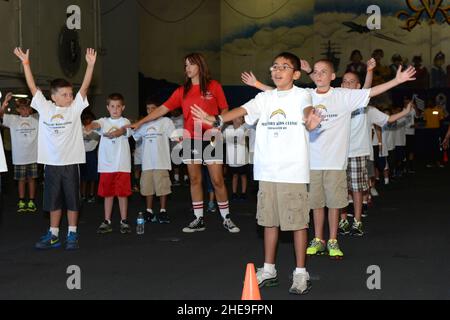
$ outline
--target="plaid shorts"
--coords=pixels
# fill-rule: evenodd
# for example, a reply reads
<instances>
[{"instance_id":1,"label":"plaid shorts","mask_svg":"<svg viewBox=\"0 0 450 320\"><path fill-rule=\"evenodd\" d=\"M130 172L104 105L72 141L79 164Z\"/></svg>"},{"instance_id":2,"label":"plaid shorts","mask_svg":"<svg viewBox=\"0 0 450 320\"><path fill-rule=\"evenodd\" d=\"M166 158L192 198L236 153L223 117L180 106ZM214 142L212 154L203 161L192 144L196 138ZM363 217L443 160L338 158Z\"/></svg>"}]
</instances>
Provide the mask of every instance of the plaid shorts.
<instances>
[{"instance_id":1,"label":"plaid shorts","mask_svg":"<svg viewBox=\"0 0 450 320\"><path fill-rule=\"evenodd\" d=\"M38 178L38 167L37 163L32 163L34 164L22 165L15 165L14 168L14 180L18 181L25 180L29 178L35 179Z\"/></svg>"},{"instance_id":2,"label":"plaid shorts","mask_svg":"<svg viewBox=\"0 0 450 320\"><path fill-rule=\"evenodd\" d=\"M366 163L370 159L366 155L361 157L356 157L348 158L347 178L348 190L355 192L361 192L369 190L369 181L367 167Z\"/></svg>"}]
</instances>

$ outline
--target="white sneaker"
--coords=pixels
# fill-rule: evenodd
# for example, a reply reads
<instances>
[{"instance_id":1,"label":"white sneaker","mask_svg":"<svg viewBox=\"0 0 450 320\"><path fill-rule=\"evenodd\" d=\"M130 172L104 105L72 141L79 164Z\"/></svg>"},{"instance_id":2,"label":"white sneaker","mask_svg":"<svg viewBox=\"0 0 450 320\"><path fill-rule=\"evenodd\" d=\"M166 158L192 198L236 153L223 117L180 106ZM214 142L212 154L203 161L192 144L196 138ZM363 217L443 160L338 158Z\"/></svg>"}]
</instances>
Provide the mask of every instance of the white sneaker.
<instances>
[{"instance_id":1,"label":"white sneaker","mask_svg":"<svg viewBox=\"0 0 450 320\"><path fill-rule=\"evenodd\" d=\"M293 283L290 289L289 288L289 293L294 294L302 295L308 293L312 287L309 275L308 273L295 274L295 270L294 272L293 277Z\"/></svg>"},{"instance_id":2,"label":"white sneaker","mask_svg":"<svg viewBox=\"0 0 450 320\"><path fill-rule=\"evenodd\" d=\"M370 194L374 197L380 196L379 195L379 194L375 187L372 187L370 190Z\"/></svg>"},{"instance_id":3,"label":"white sneaker","mask_svg":"<svg viewBox=\"0 0 450 320\"><path fill-rule=\"evenodd\" d=\"M270 287L277 286L278 284L277 272L271 273L267 272L264 268L258 268L256 274L258 285L261 288L265 286Z\"/></svg>"}]
</instances>

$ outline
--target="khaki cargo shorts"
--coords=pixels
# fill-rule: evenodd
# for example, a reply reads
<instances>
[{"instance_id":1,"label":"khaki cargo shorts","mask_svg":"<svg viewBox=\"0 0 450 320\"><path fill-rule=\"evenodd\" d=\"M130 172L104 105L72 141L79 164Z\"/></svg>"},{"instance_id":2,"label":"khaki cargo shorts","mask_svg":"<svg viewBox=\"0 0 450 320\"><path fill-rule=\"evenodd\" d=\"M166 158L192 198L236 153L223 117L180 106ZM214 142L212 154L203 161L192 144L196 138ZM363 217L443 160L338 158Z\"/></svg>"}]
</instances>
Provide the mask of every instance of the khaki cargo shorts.
<instances>
[{"instance_id":1,"label":"khaki cargo shorts","mask_svg":"<svg viewBox=\"0 0 450 320\"><path fill-rule=\"evenodd\" d=\"M310 218L309 215L309 209L307 185L305 184L278 183L259 181L259 187L257 209L257 224L264 227L279 227L283 231L293 231L302 230L308 228Z\"/></svg>"},{"instance_id":2,"label":"khaki cargo shorts","mask_svg":"<svg viewBox=\"0 0 450 320\"><path fill-rule=\"evenodd\" d=\"M141 196L149 196L154 195L158 196L163 196L171 194L171 182L168 170L146 170L148 171L143 171L141 175L140 186Z\"/></svg>"},{"instance_id":3,"label":"khaki cargo shorts","mask_svg":"<svg viewBox=\"0 0 450 320\"><path fill-rule=\"evenodd\" d=\"M317 209L327 207L333 209L340 209L346 207L348 203L347 175L345 170L311 170L310 175L310 203L311 209Z\"/></svg>"}]
</instances>

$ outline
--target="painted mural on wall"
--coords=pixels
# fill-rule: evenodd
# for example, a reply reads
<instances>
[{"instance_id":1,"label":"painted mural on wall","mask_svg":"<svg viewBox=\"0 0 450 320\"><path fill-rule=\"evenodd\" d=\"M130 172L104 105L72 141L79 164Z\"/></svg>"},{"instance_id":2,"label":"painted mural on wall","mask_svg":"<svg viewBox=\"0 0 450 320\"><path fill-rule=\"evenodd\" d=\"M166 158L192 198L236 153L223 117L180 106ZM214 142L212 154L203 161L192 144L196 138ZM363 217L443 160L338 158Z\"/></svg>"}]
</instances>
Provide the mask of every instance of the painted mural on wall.
<instances>
[{"instance_id":1,"label":"painted mural on wall","mask_svg":"<svg viewBox=\"0 0 450 320\"><path fill-rule=\"evenodd\" d=\"M322 58L329 58L333 60L339 76L349 68L354 68L363 74L363 63L373 56L380 62L375 82L389 79L400 64L415 64L419 70L416 85L423 87L449 86L450 80L450 0L262 0L220 0L220 11L215 18L220 26L218 30L214 27L200 29L210 41L201 41L202 33L198 31L191 37L183 31L186 37L175 43L179 56L191 51L204 52L213 65L216 75L224 84L239 85L241 70L253 70L262 80L268 80L269 76L268 68L273 57L281 51L291 51L303 58L312 61ZM184 7L188 5L199 8L187 20L179 23L178 28L194 30L203 8L208 5L208 1L183 1ZM371 31L366 24L368 18L367 9L371 5L377 5L381 10L381 29ZM303 81L310 80L304 76ZM176 29L172 24L167 26Z\"/></svg>"}]
</instances>

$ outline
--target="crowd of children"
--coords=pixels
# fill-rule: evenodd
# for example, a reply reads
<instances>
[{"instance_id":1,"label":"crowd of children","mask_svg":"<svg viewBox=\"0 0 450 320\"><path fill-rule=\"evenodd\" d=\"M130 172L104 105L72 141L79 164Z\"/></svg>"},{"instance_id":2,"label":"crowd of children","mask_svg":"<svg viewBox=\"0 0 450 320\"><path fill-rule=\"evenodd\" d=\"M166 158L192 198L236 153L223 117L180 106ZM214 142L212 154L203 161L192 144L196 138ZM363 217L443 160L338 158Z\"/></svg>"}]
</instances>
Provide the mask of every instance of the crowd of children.
<instances>
[{"instance_id":1,"label":"crowd of children","mask_svg":"<svg viewBox=\"0 0 450 320\"><path fill-rule=\"evenodd\" d=\"M16 101L16 115L4 113L12 97L8 93L0 110L4 125L10 128L13 148L14 178L18 181L19 193L18 212L36 212L35 198L39 164L45 164L43 211L50 211L50 230L34 245L38 249L60 248L59 227L63 210L67 210L69 228L66 239L66 250L79 249L77 227L81 199L94 203L97 195L104 198L104 217L97 231L101 234L113 232L112 214L114 199L118 198L120 210L120 233L130 234L128 199L134 189L145 198L145 218L147 222L169 224L168 199L173 186L189 183L195 219L182 230L187 233L205 231L203 181L207 182L209 196L207 210L215 213L217 204L226 231L236 233L241 231L231 219L223 166L225 158L232 181L231 201L247 201L249 177L259 182L256 217L258 225L264 227L264 265L256 271L259 286L277 286L276 249L280 230L293 232L296 263L290 293L305 294L311 289L311 282L306 267L306 255L328 254L331 258L342 259L344 254L338 243L338 234L363 236L364 232L362 221L370 196L377 196L376 183L382 179L388 185L390 177L413 171L414 120L417 116L413 103L407 98L403 107L391 110L370 99L414 78L415 71L412 66L403 71L399 65L393 80L371 87L376 61L372 58L367 64L363 89L357 71L349 71L343 76L342 88L332 88L331 83L336 77L333 64L327 60L319 60L313 66L291 53L285 52L275 57L270 70L275 89L260 83L251 72L241 75L245 83L264 91L242 106L230 110L221 85L210 77L206 62L201 54L191 54L185 57L185 81L164 104L150 98L146 103L147 115L133 124L124 117L125 99L120 93L112 93L107 100L108 117L96 119L93 113L85 110L89 105L87 94L94 70L97 54L92 48L86 51L86 73L78 94L74 97L72 84L61 78L51 82L50 102L36 86L31 70L29 53L16 48L15 54L22 62L27 83L33 97L32 102L22 98ZM303 89L294 85L303 71L310 76L316 87ZM311 209L313 213L314 236L308 245L307 238ZM0 172L7 170L0 137ZM134 171L129 141L130 136L135 140ZM327 241L324 232L326 212L328 212L329 235ZM154 196L161 198L159 211L154 209ZM347 219L350 215L354 216L352 225ZM39 112L33 116L32 108ZM448 144L450 132L444 142ZM173 113L172 119L164 116Z\"/></svg>"}]
</instances>

